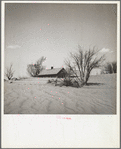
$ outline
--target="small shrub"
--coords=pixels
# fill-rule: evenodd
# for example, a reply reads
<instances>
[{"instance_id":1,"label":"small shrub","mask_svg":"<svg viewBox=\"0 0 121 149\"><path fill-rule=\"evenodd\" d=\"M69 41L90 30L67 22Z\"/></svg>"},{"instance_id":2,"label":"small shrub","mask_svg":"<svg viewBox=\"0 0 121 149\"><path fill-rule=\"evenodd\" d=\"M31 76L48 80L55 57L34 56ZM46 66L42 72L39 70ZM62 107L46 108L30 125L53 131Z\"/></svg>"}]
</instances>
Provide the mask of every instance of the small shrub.
<instances>
[{"instance_id":1,"label":"small shrub","mask_svg":"<svg viewBox=\"0 0 121 149\"><path fill-rule=\"evenodd\" d=\"M66 83L62 82L58 85L61 87L65 85L65 84Z\"/></svg>"},{"instance_id":2,"label":"small shrub","mask_svg":"<svg viewBox=\"0 0 121 149\"><path fill-rule=\"evenodd\" d=\"M74 79L72 78L71 80L69 77L65 77L67 78L61 79L60 78L53 80L55 79L50 80L49 79L47 83L50 83L55 85L56 86L60 86L60 87L64 86L68 86L77 87L78 88L79 87L79 83Z\"/></svg>"},{"instance_id":3,"label":"small shrub","mask_svg":"<svg viewBox=\"0 0 121 149\"><path fill-rule=\"evenodd\" d=\"M11 80L9 80L9 84L12 83L14 82Z\"/></svg>"},{"instance_id":4,"label":"small shrub","mask_svg":"<svg viewBox=\"0 0 121 149\"><path fill-rule=\"evenodd\" d=\"M14 77L15 78L10 79L14 81L18 80L18 79Z\"/></svg>"},{"instance_id":5,"label":"small shrub","mask_svg":"<svg viewBox=\"0 0 121 149\"><path fill-rule=\"evenodd\" d=\"M55 79L54 82L57 83L57 79Z\"/></svg>"},{"instance_id":6,"label":"small shrub","mask_svg":"<svg viewBox=\"0 0 121 149\"><path fill-rule=\"evenodd\" d=\"M72 86L73 85L72 80L68 77L63 80L65 81L63 81L65 86Z\"/></svg>"},{"instance_id":7,"label":"small shrub","mask_svg":"<svg viewBox=\"0 0 121 149\"><path fill-rule=\"evenodd\" d=\"M55 80L53 79L49 80L48 79L47 83L51 83L54 84L58 82L56 78Z\"/></svg>"},{"instance_id":8,"label":"small shrub","mask_svg":"<svg viewBox=\"0 0 121 149\"><path fill-rule=\"evenodd\" d=\"M48 79L47 83L51 83L50 79L49 81Z\"/></svg>"}]
</instances>

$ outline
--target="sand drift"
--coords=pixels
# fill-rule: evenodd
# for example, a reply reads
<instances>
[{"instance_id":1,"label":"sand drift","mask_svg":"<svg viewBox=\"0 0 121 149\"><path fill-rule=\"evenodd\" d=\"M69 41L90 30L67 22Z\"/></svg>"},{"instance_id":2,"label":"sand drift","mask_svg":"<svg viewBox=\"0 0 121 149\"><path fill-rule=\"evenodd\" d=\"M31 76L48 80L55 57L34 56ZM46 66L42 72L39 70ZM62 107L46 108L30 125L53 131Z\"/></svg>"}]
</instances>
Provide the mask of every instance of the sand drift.
<instances>
[{"instance_id":1,"label":"sand drift","mask_svg":"<svg viewBox=\"0 0 121 149\"><path fill-rule=\"evenodd\" d=\"M7 114L116 114L116 74L107 74L105 75L91 76L88 82L88 85L81 88L68 87L64 86L61 87L52 85L53 84L47 84L47 80L51 78L31 78L19 81L15 81L12 83L5 82L4 87L4 113Z\"/></svg>"}]
</instances>

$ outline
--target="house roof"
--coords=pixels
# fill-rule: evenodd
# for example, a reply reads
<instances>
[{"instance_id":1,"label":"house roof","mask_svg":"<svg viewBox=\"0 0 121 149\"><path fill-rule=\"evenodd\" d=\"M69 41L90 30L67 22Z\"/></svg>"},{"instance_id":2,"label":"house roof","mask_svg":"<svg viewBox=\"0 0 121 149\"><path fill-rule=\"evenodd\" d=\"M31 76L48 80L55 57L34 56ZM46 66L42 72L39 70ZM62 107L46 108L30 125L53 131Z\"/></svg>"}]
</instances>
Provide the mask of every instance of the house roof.
<instances>
[{"instance_id":1,"label":"house roof","mask_svg":"<svg viewBox=\"0 0 121 149\"><path fill-rule=\"evenodd\" d=\"M37 75L39 76L46 75L52 75L57 74L62 70L65 68L54 68L52 69L47 69L40 72L41 73Z\"/></svg>"}]
</instances>

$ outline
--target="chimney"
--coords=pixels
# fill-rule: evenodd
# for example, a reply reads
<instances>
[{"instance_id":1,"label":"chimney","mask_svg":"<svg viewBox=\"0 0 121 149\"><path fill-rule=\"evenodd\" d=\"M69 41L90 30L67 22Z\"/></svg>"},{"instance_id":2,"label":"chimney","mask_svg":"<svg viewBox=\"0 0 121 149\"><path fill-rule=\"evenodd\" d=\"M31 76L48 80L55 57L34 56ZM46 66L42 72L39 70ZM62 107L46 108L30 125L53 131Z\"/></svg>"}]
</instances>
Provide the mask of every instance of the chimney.
<instances>
[{"instance_id":1,"label":"chimney","mask_svg":"<svg viewBox=\"0 0 121 149\"><path fill-rule=\"evenodd\" d=\"M53 66L50 68L53 69Z\"/></svg>"}]
</instances>

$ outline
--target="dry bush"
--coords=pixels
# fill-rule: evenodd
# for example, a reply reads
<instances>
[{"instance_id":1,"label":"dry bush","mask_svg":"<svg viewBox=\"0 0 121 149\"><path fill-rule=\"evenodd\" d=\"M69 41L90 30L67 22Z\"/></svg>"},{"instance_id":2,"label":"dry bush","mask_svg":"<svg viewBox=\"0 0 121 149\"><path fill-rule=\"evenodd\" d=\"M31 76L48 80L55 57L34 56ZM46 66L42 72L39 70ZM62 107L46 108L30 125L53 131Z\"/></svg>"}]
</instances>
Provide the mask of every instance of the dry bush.
<instances>
[{"instance_id":1,"label":"dry bush","mask_svg":"<svg viewBox=\"0 0 121 149\"><path fill-rule=\"evenodd\" d=\"M12 68L13 66L13 64L11 64L10 67L6 68L6 70L5 74L9 81L10 80L11 80L13 76L14 72Z\"/></svg>"},{"instance_id":2,"label":"dry bush","mask_svg":"<svg viewBox=\"0 0 121 149\"><path fill-rule=\"evenodd\" d=\"M74 79L70 79L67 77L63 78L58 78L54 80L55 79L48 80L47 84L48 83L50 83L55 85L56 86L61 86L59 87L66 86L79 87L79 86L78 82Z\"/></svg>"},{"instance_id":3,"label":"dry bush","mask_svg":"<svg viewBox=\"0 0 121 149\"><path fill-rule=\"evenodd\" d=\"M49 83L54 83L52 84L56 83L56 78L55 80L53 79L50 80L50 79L46 82Z\"/></svg>"}]
</instances>

